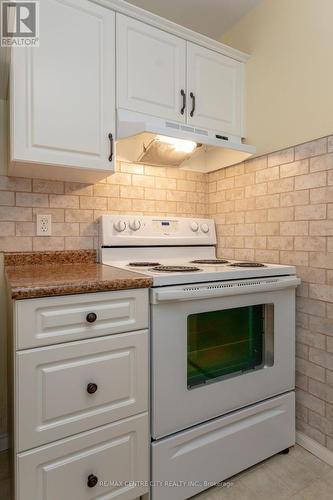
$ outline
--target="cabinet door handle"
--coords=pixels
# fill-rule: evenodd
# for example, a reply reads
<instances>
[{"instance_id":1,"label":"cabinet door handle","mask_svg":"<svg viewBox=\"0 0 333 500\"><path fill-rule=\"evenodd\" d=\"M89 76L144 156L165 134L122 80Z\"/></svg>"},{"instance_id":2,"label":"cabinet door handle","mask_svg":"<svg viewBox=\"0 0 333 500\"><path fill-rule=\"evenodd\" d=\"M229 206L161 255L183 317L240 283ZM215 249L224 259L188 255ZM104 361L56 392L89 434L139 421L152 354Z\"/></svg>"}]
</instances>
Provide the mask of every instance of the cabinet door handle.
<instances>
[{"instance_id":1,"label":"cabinet door handle","mask_svg":"<svg viewBox=\"0 0 333 500\"><path fill-rule=\"evenodd\" d=\"M86 317L86 321L89 323L93 323L97 320L97 316L96 313L92 312L90 313L88 313Z\"/></svg>"},{"instance_id":2,"label":"cabinet door handle","mask_svg":"<svg viewBox=\"0 0 333 500\"><path fill-rule=\"evenodd\" d=\"M186 106L186 94L184 90L185 89L181 89L181 91L180 92L183 100L183 104L181 109L180 112L183 116Z\"/></svg>"},{"instance_id":3,"label":"cabinet door handle","mask_svg":"<svg viewBox=\"0 0 333 500\"><path fill-rule=\"evenodd\" d=\"M190 113L190 115L192 118L194 114L196 101L195 100L195 96L192 91L191 93L190 91L190 97L192 100L192 109Z\"/></svg>"},{"instance_id":4,"label":"cabinet door handle","mask_svg":"<svg viewBox=\"0 0 333 500\"><path fill-rule=\"evenodd\" d=\"M90 488L92 488L96 486L98 482L98 477L93 474L90 474L87 479L87 486Z\"/></svg>"},{"instance_id":5,"label":"cabinet door handle","mask_svg":"<svg viewBox=\"0 0 333 500\"><path fill-rule=\"evenodd\" d=\"M113 134L111 133L109 133L108 136L110 143L110 154L108 158L109 161L112 162L113 156Z\"/></svg>"},{"instance_id":6,"label":"cabinet door handle","mask_svg":"<svg viewBox=\"0 0 333 500\"><path fill-rule=\"evenodd\" d=\"M93 393L97 392L98 387L97 384L93 383L88 383L87 388L87 392L90 394L95 394Z\"/></svg>"}]
</instances>

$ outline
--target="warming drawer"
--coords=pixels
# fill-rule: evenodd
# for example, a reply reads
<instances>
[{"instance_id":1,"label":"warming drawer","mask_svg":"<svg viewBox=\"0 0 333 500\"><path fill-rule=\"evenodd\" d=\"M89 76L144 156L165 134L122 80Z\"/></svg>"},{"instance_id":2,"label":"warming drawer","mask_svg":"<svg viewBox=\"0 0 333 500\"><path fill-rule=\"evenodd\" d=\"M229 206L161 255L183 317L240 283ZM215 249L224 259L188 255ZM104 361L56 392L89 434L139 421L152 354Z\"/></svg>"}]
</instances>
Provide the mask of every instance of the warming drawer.
<instances>
[{"instance_id":1,"label":"warming drawer","mask_svg":"<svg viewBox=\"0 0 333 500\"><path fill-rule=\"evenodd\" d=\"M286 394L243 409L194 427L170 437L153 442L152 447L152 477L153 483L158 481L160 486L152 487L152 500L184 500L207 488L207 482L212 484L227 479L245 469L295 444L295 402L294 391ZM165 485L171 482L179 482L180 486L173 487Z\"/></svg>"}]
</instances>

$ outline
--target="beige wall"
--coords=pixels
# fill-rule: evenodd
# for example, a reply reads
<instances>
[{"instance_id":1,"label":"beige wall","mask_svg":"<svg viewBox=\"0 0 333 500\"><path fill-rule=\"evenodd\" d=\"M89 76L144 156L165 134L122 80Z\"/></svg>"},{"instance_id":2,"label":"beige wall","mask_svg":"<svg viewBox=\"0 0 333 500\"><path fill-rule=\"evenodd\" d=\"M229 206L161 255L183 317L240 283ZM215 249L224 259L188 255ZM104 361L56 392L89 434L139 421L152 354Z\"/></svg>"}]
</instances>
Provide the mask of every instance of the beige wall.
<instances>
[{"instance_id":1,"label":"beige wall","mask_svg":"<svg viewBox=\"0 0 333 500\"><path fill-rule=\"evenodd\" d=\"M333 51L332 21L333 17L333 0L264 0L237 23L223 38L223 42L251 54L247 67L247 141L257 147L258 155L274 151L333 133L333 101L332 97L333 79L333 65L331 64Z\"/></svg>"},{"instance_id":2,"label":"beige wall","mask_svg":"<svg viewBox=\"0 0 333 500\"><path fill-rule=\"evenodd\" d=\"M297 400L297 428L333 451L333 136L261 157L209 174L209 202L210 216L215 218L217 224L218 252L221 257L296 265L302 283L297 292L297 326L296 330L297 350L296 366Z\"/></svg>"}]
</instances>

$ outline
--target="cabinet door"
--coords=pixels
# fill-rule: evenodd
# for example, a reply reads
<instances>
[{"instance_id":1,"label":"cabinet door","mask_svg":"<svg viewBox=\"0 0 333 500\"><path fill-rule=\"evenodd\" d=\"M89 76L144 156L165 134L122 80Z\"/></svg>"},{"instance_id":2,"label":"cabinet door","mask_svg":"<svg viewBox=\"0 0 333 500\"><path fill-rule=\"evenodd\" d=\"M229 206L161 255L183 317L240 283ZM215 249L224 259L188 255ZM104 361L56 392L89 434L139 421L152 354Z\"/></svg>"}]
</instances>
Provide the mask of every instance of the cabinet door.
<instances>
[{"instance_id":1,"label":"cabinet door","mask_svg":"<svg viewBox=\"0 0 333 500\"><path fill-rule=\"evenodd\" d=\"M110 142L107 134L115 132L115 13L86 0L43 0L40 4L40 46L35 48L26 48L14 49L12 58L11 117L12 161L30 162L54 165L78 167L82 169L113 170L113 165L109 160Z\"/></svg>"},{"instance_id":2,"label":"cabinet door","mask_svg":"<svg viewBox=\"0 0 333 500\"><path fill-rule=\"evenodd\" d=\"M123 15L117 13L117 106L123 108L163 118L181 121L185 121L185 112L181 114L183 102L181 90L185 91L186 66L186 42L175 36Z\"/></svg>"},{"instance_id":3,"label":"cabinet door","mask_svg":"<svg viewBox=\"0 0 333 500\"><path fill-rule=\"evenodd\" d=\"M188 69L188 105L187 110L189 123L195 125L209 128L234 135L242 136L243 88L243 64L239 62L213 51L189 42L187 43ZM192 117L191 112L193 108L193 100L189 93L193 93L195 101L195 108Z\"/></svg>"}]
</instances>

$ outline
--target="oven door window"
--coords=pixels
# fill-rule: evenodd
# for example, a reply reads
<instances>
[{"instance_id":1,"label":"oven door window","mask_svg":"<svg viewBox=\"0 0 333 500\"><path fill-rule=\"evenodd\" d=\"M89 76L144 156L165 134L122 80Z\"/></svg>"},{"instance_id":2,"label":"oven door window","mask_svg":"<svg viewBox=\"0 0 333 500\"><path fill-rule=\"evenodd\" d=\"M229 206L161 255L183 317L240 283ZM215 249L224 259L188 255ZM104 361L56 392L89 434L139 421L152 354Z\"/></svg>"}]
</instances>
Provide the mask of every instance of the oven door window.
<instances>
[{"instance_id":1,"label":"oven door window","mask_svg":"<svg viewBox=\"0 0 333 500\"><path fill-rule=\"evenodd\" d=\"M188 315L187 321L187 382L188 390L203 384L217 381L225 377L235 376L250 370L261 368L265 365L266 356L271 365L273 342L272 337L273 305L252 305L244 307Z\"/></svg>"}]
</instances>

